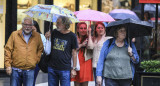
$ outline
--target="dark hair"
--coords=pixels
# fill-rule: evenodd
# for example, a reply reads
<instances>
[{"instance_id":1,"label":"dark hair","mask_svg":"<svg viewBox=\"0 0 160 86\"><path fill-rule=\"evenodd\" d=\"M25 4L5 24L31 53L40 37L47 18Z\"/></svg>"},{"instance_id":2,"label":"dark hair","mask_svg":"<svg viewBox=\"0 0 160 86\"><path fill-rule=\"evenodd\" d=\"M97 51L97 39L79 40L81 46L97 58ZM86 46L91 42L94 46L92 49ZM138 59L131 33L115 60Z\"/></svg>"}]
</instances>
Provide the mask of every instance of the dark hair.
<instances>
[{"instance_id":1,"label":"dark hair","mask_svg":"<svg viewBox=\"0 0 160 86\"><path fill-rule=\"evenodd\" d=\"M127 31L125 26L123 25L121 25L114 28L117 28L115 32L114 33L114 37L117 38L118 34L118 30L122 29L124 27L126 31ZM127 32L126 35L127 37Z\"/></svg>"},{"instance_id":2,"label":"dark hair","mask_svg":"<svg viewBox=\"0 0 160 86\"><path fill-rule=\"evenodd\" d=\"M151 20L149 19L151 18L150 15L149 11L147 11L143 13L148 15L147 20Z\"/></svg>"},{"instance_id":3,"label":"dark hair","mask_svg":"<svg viewBox=\"0 0 160 86\"><path fill-rule=\"evenodd\" d=\"M62 16L60 16L57 18L62 20L62 24L64 24L66 29L69 29L70 27L71 22L68 17Z\"/></svg>"},{"instance_id":4,"label":"dark hair","mask_svg":"<svg viewBox=\"0 0 160 86\"><path fill-rule=\"evenodd\" d=\"M94 30L94 37L98 37L98 35L96 31L96 29L99 24L103 26L105 30L105 25L101 22L96 22Z\"/></svg>"},{"instance_id":5,"label":"dark hair","mask_svg":"<svg viewBox=\"0 0 160 86\"><path fill-rule=\"evenodd\" d=\"M38 31L41 35L40 27L39 29L39 23L38 25L37 21L33 20L33 26L35 26L37 30L37 33Z\"/></svg>"}]
</instances>

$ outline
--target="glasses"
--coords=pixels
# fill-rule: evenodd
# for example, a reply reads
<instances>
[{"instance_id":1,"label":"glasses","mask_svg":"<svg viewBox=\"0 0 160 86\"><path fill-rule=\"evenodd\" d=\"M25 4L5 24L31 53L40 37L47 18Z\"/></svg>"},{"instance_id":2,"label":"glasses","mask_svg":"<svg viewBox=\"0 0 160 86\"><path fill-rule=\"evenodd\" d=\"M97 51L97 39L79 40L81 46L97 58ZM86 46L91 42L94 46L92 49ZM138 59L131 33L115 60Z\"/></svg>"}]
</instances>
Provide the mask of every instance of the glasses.
<instances>
[{"instance_id":1,"label":"glasses","mask_svg":"<svg viewBox=\"0 0 160 86\"><path fill-rule=\"evenodd\" d=\"M23 23L24 26L29 26L30 27L34 25L32 24L25 24Z\"/></svg>"}]
</instances>

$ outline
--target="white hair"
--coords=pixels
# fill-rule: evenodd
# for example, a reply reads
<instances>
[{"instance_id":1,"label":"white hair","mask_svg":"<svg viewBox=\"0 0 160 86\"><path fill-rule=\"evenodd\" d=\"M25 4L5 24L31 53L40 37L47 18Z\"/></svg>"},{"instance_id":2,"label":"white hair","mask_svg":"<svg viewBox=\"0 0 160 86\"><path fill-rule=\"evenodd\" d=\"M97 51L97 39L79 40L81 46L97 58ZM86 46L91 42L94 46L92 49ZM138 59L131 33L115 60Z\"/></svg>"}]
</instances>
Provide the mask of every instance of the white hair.
<instances>
[{"instance_id":1,"label":"white hair","mask_svg":"<svg viewBox=\"0 0 160 86\"><path fill-rule=\"evenodd\" d=\"M34 24L33 21L33 19L29 17L25 17L22 21L23 24L25 20L31 20L32 22L32 24Z\"/></svg>"}]
</instances>

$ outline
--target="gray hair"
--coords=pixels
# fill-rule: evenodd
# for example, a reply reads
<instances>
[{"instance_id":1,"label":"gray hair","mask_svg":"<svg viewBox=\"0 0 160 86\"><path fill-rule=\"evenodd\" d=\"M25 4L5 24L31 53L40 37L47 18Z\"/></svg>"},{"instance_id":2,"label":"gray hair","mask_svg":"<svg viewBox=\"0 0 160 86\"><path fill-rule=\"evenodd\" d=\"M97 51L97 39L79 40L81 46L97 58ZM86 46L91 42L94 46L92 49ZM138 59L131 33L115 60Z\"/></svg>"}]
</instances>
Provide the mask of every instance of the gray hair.
<instances>
[{"instance_id":1,"label":"gray hair","mask_svg":"<svg viewBox=\"0 0 160 86\"><path fill-rule=\"evenodd\" d=\"M33 21L33 19L29 17L25 17L22 21L22 25L23 24L25 20L31 20L32 22L32 24L34 24Z\"/></svg>"},{"instance_id":2,"label":"gray hair","mask_svg":"<svg viewBox=\"0 0 160 86\"><path fill-rule=\"evenodd\" d=\"M62 24L65 25L66 30L67 29L71 28L70 27L71 22L68 17L63 16L59 16L58 19L60 18L62 20Z\"/></svg>"}]
</instances>

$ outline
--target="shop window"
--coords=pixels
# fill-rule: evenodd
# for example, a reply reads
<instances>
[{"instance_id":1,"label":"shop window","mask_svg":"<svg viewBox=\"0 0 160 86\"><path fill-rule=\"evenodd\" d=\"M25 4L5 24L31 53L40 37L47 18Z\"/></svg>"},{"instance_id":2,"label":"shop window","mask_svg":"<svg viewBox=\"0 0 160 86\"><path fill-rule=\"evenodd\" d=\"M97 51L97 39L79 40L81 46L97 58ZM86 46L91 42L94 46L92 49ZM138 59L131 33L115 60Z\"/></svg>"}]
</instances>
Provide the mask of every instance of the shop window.
<instances>
[{"instance_id":1,"label":"shop window","mask_svg":"<svg viewBox=\"0 0 160 86\"><path fill-rule=\"evenodd\" d=\"M102 12L108 13L114 9L120 9L121 8L126 9L130 9L131 7L131 0L102 0Z\"/></svg>"},{"instance_id":2,"label":"shop window","mask_svg":"<svg viewBox=\"0 0 160 86\"><path fill-rule=\"evenodd\" d=\"M5 38L5 15L4 17L5 13L5 9L6 11L5 5L6 1L4 0L0 0L0 43L1 41L0 46L0 69L3 68L4 68L4 52Z\"/></svg>"},{"instance_id":3,"label":"shop window","mask_svg":"<svg viewBox=\"0 0 160 86\"><path fill-rule=\"evenodd\" d=\"M80 0L79 10L84 10L88 9L97 10L97 0Z\"/></svg>"}]
</instances>

